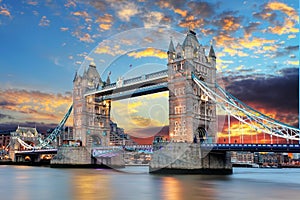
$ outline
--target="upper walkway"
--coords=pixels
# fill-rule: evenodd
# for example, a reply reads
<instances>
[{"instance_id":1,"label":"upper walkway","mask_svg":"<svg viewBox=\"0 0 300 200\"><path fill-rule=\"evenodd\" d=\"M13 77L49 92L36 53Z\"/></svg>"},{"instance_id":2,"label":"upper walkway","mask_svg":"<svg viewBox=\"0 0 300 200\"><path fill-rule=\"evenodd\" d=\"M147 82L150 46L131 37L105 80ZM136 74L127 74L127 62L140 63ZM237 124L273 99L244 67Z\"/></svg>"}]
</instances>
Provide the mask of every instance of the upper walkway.
<instances>
[{"instance_id":1,"label":"upper walkway","mask_svg":"<svg viewBox=\"0 0 300 200\"><path fill-rule=\"evenodd\" d=\"M97 101L101 101L111 99L117 100L126 98L131 97L138 96L155 93L165 91L167 91L168 70L164 70L156 72L124 80L120 79L115 83L110 84L98 89L87 92L84 96L95 95Z\"/></svg>"}]
</instances>

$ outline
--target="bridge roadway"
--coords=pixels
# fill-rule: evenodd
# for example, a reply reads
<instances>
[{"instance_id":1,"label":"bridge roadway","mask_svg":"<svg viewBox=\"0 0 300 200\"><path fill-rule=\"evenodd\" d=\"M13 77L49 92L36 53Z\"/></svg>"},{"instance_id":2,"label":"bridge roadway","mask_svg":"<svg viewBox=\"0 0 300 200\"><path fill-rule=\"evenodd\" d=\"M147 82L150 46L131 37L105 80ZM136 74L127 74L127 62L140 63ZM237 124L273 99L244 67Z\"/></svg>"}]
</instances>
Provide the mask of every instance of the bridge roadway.
<instances>
[{"instance_id":1,"label":"bridge roadway","mask_svg":"<svg viewBox=\"0 0 300 200\"><path fill-rule=\"evenodd\" d=\"M202 143L200 148L215 151L234 151L257 152L268 152L289 153L300 153L300 144L222 144L206 143ZM153 153L153 145L135 145L133 146L118 146L98 147L92 149L92 154L94 157L101 156L107 157L111 157L118 153L122 151L137 151L147 153ZM56 154L58 149L33 149L35 150L17 151L14 152L19 155L23 154ZM166 146L166 144L160 146L158 142L155 146L159 149Z\"/></svg>"},{"instance_id":2,"label":"bridge roadway","mask_svg":"<svg viewBox=\"0 0 300 200\"><path fill-rule=\"evenodd\" d=\"M19 154L19 155L23 154L27 154L25 155L30 154L57 154L57 149L33 149L31 150L15 151L15 154Z\"/></svg>"},{"instance_id":3,"label":"bridge roadway","mask_svg":"<svg viewBox=\"0 0 300 200\"><path fill-rule=\"evenodd\" d=\"M300 144L212 144L205 143L201 144L201 147L214 150L215 151L237 151L256 152L271 152L290 153L300 153Z\"/></svg>"},{"instance_id":4,"label":"bridge roadway","mask_svg":"<svg viewBox=\"0 0 300 200\"><path fill-rule=\"evenodd\" d=\"M161 71L152 73L132 78L124 80L119 80L118 82L110 84L96 90L92 90L87 92L84 96L96 95L96 101L100 102L106 100L118 100L130 97L140 96L164 91L168 91L167 83L168 75L167 70L163 70Z\"/></svg>"}]
</instances>

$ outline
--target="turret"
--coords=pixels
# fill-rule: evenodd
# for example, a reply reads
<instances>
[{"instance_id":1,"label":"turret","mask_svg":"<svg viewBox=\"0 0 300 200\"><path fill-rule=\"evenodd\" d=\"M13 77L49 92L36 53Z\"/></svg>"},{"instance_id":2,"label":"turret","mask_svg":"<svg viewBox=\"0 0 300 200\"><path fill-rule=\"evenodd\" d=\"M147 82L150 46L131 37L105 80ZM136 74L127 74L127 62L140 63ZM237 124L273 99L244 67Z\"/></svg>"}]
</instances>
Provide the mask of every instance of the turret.
<instances>
[{"instance_id":1,"label":"turret","mask_svg":"<svg viewBox=\"0 0 300 200\"><path fill-rule=\"evenodd\" d=\"M189 30L185 39L182 45L183 48L185 53L185 58L188 59L193 58L194 54L194 51L198 49L199 45L198 38L197 40L196 33L194 31L190 30Z\"/></svg>"},{"instance_id":2,"label":"turret","mask_svg":"<svg viewBox=\"0 0 300 200\"><path fill-rule=\"evenodd\" d=\"M167 54L168 54L168 59L170 63L175 57L175 50L174 45L172 39L173 38L171 38Z\"/></svg>"},{"instance_id":3,"label":"turret","mask_svg":"<svg viewBox=\"0 0 300 200\"><path fill-rule=\"evenodd\" d=\"M209 57L209 60L211 64L215 67L216 67L216 57L214 49L212 45L211 45L208 57Z\"/></svg>"}]
</instances>

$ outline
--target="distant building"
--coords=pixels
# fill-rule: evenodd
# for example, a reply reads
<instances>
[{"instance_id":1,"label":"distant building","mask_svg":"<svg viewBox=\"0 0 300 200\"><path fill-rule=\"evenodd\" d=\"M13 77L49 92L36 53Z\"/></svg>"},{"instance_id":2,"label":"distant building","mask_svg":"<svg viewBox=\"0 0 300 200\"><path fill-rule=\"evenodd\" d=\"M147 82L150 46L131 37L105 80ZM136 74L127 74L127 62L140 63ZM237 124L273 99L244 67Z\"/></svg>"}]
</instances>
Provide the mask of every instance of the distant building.
<instances>
[{"instance_id":1,"label":"distant building","mask_svg":"<svg viewBox=\"0 0 300 200\"><path fill-rule=\"evenodd\" d=\"M133 145L134 143L130 138L130 136L129 135L124 133L124 129L117 126L117 123L110 121L110 145L117 145L115 146L124 145Z\"/></svg>"},{"instance_id":2,"label":"distant building","mask_svg":"<svg viewBox=\"0 0 300 200\"><path fill-rule=\"evenodd\" d=\"M231 157L231 161L234 163L253 163L254 161L254 154L250 152L232 152Z\"/></svg>"},{"instance_id":3,"label":"distant building","mask_svg":"<svg viewBox=\"0 0 300 200\"><path fill-rule=\"evenodd\" d=\"M38 132L36 128L28 127L22 127L18 126L16 130L10 133L11 136L10 149L15 150L21 150L26 148L20 144L17 140L17 138L19 138L25 142L27 144L31 146L34 146L38 144L42 138L42 135L39 133Z\"/></svg>"},{"instance_id":4,"label":"distant building","mask_svg":"<svg viewBox=\"0 0 300 200\"><path fill-rule=\"evenodd\" d=\"M73 127L65 126L67 127L64 127L61 133L58 138L59 144L59 146L64 145L72 145L76 142L74 138L73 129Z\"/></svg>"},{"instance_id":5,"label":"distant building","mask_svg":"<svg viewBox=\"0 0 300 200\"><path fill-rule=\"evenodd\" d=\"M10 135L11 130L7 130L9 131L0 131L0 149L4 149L9 145L11 136Z\"/></svg>"}]
</instances>

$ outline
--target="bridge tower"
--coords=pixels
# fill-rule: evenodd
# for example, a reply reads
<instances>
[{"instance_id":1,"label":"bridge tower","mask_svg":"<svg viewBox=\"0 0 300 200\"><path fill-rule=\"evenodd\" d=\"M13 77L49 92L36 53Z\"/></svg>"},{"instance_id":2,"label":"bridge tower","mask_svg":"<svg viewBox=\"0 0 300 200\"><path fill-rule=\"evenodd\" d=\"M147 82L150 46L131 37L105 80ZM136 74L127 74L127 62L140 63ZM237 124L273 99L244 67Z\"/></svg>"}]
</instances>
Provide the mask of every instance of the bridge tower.
<instances>
[{"instance_id":1,"label":"bridge tower","mask_svg":"<svg viewBox=\"0 0 300 200\"><path fill-rule=\"evenodd\" d=\"M111 102L107 101L97 102L97 101L94 95L85 95L90 91L96 90L104 84L97 70L95 65L91 64L86 71L86 68L82 76L78 75L77 72L73 81L73 113L74 134L75 140L82 142L82 146L91 147L94 145L109 146L110 112Z\"/></svg>"},{"instance_id":2,"label":"bridge tower","mask_svg":"<svg viewBox=\"0 0 300 200\"><path fill-rule=\"evenodd\" d=\"M169 100L169 133L171 142L155 143L153 145L154 150L149 169L150 173L193 174L232 174L232 167L230 163L230 154L226 152L215 152L208 149L202 148L202 141L213 142L217 130L216 111L216 104L204 94L204 92L197 86L192 78L192 74L204 82L213 90L215 90L216 76L216 56L212 45L210 48L209 55L205 56L205 47L199 43L195 31L189 30L182 44L177 44L176 49L171 39L168 51L168 78Z\"/></svg>"},{"instance_id":3,"label":"bridge tower","mask_svg":"<svg viewBox=\"0 0 300 200\"><path fill-rule=\"evenodd\" d=\"M189 30L182 45L178 43L175 49L171 38L168 51L168 73L169 103L169 133L172 140L176 142L186 142L190 143L194 142L198 142L205 139L212 141L217 129L216 118L216 106L201 90L194 82L191 77L192 73L199 79L203 81L212 88L215 88L216 76L216 57L213 47L211 46L208 56L205 55L205 47L199 43L195 31Z\"/></svg>"}]
</instances>

